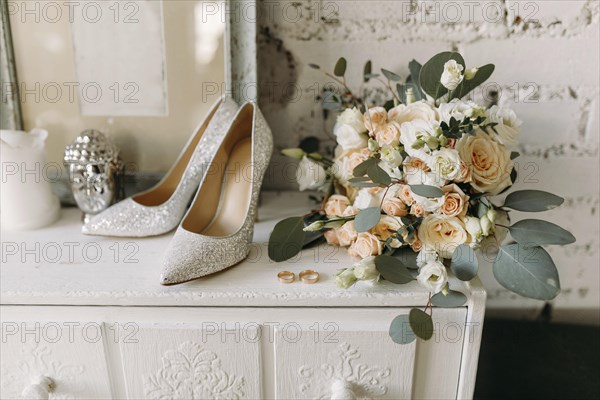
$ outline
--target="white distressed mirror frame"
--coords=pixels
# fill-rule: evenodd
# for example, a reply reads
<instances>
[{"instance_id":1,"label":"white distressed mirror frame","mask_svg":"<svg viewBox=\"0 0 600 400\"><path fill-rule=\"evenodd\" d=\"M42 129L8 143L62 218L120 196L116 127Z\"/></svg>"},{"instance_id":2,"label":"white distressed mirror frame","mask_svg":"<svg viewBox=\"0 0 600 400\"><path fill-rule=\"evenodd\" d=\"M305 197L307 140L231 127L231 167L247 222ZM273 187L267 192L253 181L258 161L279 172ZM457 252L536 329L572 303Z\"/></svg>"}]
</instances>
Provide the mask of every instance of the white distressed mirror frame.
<instances>
[{"instance_id":1,"label":"white distressed mirror frame","mask_svg":"<svg viewBox=\"0 0 600 400\"><path fill-rule=\"evenodd\" d=\"M257 100L257 43L256 39L257 8L256 0L225 0L226 10L233 10L233 12L224 11L226 16L225 51L225 74L227 93L240 102ZM1 20L0 26L1 64L2 86L9 85L17 81L10 26L7 7L7 0L0 0ZM22 129L21 108L18 93L3 87L2 112L2 129Z\"/></svg>"}]
</instances>

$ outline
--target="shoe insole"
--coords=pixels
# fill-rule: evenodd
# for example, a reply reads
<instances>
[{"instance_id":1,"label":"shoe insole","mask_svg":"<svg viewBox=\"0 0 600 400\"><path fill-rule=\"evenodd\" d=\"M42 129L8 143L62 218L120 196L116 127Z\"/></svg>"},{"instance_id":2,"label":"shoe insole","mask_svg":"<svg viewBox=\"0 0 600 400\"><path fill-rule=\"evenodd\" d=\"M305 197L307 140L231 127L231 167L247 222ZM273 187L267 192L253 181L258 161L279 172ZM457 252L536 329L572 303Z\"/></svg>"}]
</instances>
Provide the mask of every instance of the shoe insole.
<instances>
[{"instance_id":1,"label":"shoe insole","mask_svg":"<svg viewBox=\"0 0 600 400\"><path fill-rule=\"evenodd\" d=\"M238 231L244 223L248 211L251 198L251 188L253 176L253 171L251 163L252 151L252 141L250 137L237 142L230 153L229 158L224 169L223 182L221 188L221 196L215 217L201 233L207 236L222 237L231 235Z\"/></svg>"}]
</instances>

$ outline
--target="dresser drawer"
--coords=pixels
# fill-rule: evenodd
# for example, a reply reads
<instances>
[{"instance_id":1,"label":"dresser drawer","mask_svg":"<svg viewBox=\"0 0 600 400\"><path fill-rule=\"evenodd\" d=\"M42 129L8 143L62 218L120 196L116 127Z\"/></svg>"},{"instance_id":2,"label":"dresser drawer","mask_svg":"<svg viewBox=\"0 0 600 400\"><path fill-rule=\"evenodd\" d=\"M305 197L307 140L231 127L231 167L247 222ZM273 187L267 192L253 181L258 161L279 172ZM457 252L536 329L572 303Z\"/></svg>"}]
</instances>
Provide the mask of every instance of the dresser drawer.
<instances>
[{"instance_id":1,"label":"dresser drawer","mask_svg":"<svg viewBox=\"0 0 600 400\"><path fill-rule=\"evenodd\" d=\"M396 315L409 312L408 308L221 308L4 306L2 310L3 334L9 340L2 344L2 365L3 377L2 398L18 396L35 375L49 376L56 384L53 396L78 398L179 399L199 398L206 399L317 399L344 398L350 391L359 398L401 399L406 398L457 398L464 347L468 342L468 329L480 329L466 324L468 308L433 309L434 337L426 342L418 340L406 345L394 344L388 336L389 324ZM74 341L69 340L68 332L63 331L61 341L49 343L50 336L41 333L39 343L32 342L33 334L22 344L19 335L9 332L18 318L26 318L29 324L44 317L69 315L79 322L85 318L101 321L102 340L91 341L83 322L74 331Z\"/></svg>"},{"instance_id":2,"label":"dresser drawer","mask_svg":"<svg viewBox=\"0 0 600 400\"><path fill-rule=\"evenodd\" d=\"M2 327L2 339L0 355L1 365L1 386L0 397L4 399L33 398L43 398L50 391L50 398L93 399L105 399L111 397L111 392L104 348L105 333L103 324L95 321L55 319L51 321L13 319L5 320L3 314Z\"/></svg>"}]
</instances>

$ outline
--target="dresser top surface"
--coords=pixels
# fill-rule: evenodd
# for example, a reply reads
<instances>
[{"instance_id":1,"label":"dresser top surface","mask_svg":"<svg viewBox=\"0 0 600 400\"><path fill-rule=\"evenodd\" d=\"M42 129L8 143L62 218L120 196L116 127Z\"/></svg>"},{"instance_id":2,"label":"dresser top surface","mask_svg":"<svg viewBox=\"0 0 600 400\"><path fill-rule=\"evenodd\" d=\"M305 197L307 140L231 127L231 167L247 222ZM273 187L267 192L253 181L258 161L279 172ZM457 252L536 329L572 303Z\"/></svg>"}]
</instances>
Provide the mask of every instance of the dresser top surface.
<instances>
[{"instance_id":1,"label":"dresser top surface","mask_svg":"<svg viewBox=\"0 0 600 400\"><path fill-rule=\"evenodd\" d=\"M275 263L268 259L267 244L270 233L275 224L285 217L304 214L312 205L307 194L265 192L259 212L261 220L255 227L254 243L248 260L220 273L177 286L166 287L159 284L163 254L173 234L152 238L120 238L87 236L80 233L81 215L79 209L63 209L61 219L50 227L28 232L2 232L2 264L0 268L0 303L4 305L83 305L128 306L206 306L247 307L342 307L423 306L427 303L429 294L415 282L405 285L397 285L385 282L375 285L360 281L348 290L337 288L333 277L337 269L350 266L355 262L344 249L321 244L306 250L289 262ZM321 280L313 285L296 282L286 285L279 282L276 276L279 271L288 270L297 274L306 268L320 272ZM468 295L484 292L477 279L468 284L452 279L451 287Z\"/></svg>"}]
</instances>

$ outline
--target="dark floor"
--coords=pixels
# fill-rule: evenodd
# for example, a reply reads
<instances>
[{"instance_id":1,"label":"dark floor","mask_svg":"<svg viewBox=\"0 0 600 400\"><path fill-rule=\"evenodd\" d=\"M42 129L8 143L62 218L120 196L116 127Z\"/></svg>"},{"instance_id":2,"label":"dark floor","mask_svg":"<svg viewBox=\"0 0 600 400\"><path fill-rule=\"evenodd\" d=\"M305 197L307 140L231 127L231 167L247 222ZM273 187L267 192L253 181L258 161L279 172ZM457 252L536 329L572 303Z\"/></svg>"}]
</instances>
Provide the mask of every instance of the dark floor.
<instances>
[{"instance_id":1,"label":"dark floor","mask_svg":"<svg viewBox=\"0 0 600 400\"><path fill-rule=\"evenodd\" d=\"M600 328L596 327L563 325L541 322L486 319L484 329L474 399L600 399Z\"/></svg>"}]
</instances>

